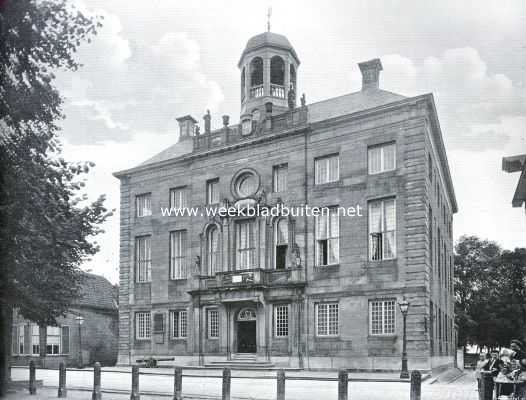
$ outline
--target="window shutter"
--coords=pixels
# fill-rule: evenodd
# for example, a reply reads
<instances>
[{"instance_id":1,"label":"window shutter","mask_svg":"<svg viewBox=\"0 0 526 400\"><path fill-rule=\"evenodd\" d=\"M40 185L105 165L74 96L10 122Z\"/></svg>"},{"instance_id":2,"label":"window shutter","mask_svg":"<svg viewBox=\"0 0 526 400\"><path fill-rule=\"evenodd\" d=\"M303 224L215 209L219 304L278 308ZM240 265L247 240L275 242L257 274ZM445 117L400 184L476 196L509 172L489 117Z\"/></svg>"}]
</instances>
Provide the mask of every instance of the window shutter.
<instances>
[{"instance_id":1,"label":"window shutter","mask_svg":"<svg viewBox=\"0 0 526 400\"><path fill-rule=\"evenodd\" d=\"M69 354L70 350L70 331L69 326L63 326L62 329L61 341L62 343L62 349L61 353L64 354Z\"/></svg>"},{"instance_id":2,"label":"window shutter","mask_svg":"<svg viewBox=\"0 0 526 400\"><path fill-rule=\"evenodd\" d=\"M12 353L13 355L18 354L19 350L19 346L18 342L19 338L19 331L20 327L18 325L14 325L12 329Z\"/></svg>"}]
</instances>

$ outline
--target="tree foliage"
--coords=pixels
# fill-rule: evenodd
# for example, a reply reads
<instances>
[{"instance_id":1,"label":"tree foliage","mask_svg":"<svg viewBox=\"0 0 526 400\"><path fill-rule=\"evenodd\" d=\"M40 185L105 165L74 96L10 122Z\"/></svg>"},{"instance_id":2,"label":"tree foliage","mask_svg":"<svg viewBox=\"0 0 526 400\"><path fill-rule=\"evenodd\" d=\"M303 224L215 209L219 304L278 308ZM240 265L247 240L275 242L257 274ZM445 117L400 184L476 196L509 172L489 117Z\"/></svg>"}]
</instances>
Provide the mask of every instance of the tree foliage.
<instances>
[{"instance_id":1,"label":"tree foliage","mask_svg":"<svg viewBox=\"0 0 526 400\"><path fill-rule=\"evenodd\" d=\"M483 240L473 236L463 236L455 247L455 286L456 302L455 309L457 323L459 327L459 345L473 344L491 347L507 346L512 338L522 337L526 331L526 249L518 248L513 251L502 250L495 242Z\"/></svg>"},{"instance_id":2,"label":"tree foliage","mask_svg":"<svg viewBox=\"0 0 526 400\"><path fill-rule=\"evenodd\" d=\"M0 5L0 274L0 310L5 318L15 306L27 318L42 324L54 324L56 318L64 313L79 292L79 265L88 257L96 253L98 248L92 237L102 231L100 225L112 214L104 206L103 196L90 204L82 193L85 177L93 163L69 163L61 157L61 147L58 138L59 122L64 116L61 108L63 99L54 85L55 71L60 68L75 70L81 65L73 58L77 47L92 36L101 25L99 18L85 15L66 0L1 0ZM0 349L1 372L0 395L5 392L5 361L10 351L5 341ZM0 327L0 338L10 338L10 325L3 318Z\"/></svg>"}]
</instances>

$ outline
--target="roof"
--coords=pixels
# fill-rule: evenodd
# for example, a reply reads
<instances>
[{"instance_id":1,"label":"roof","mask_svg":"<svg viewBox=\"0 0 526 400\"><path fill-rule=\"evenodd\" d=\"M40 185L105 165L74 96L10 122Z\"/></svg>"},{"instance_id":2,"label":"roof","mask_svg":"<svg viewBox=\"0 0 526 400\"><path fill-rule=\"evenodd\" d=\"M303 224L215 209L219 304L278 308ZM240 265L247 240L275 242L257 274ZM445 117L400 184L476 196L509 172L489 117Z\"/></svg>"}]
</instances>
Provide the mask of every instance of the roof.
<instances>
[{"instance_id":1,"label":"roof","mask_svg":"<svg viewBox=\"0 0 526 400\"><path fill-rule=\"evenodd\" d=\"M265 32L252 37L249 39L243 51L239 61L238 65L240 65L243 58L247 53L257 50L264 47L272 47L279 48L285 50L290 51L298 63L300 63L299 59L294 49L288 39L283 35L272 32Z\"/></svg>"},{"instance_id":2,"label":"roof","mask_svg":"<svg viewBox=\"0 0 526 400\"><path fill-rule=\"evenodd\" d=\"M390 103L406 99L404 96L390 92L378 89L370 89L372 90L359 91L336 97L308 105L308 121L311 123L320 121L369 109L384 105Z\"/></svg>"},{"instance_id":3,"label":"roof","mask_svg":"<svg viewBox=\"0 0 526 400\"><path fill-rule=\"evenodd\" d=\"M183 155L191 153L193 149L193 140L188 140L192 138L183 139L152 157L138 165L140 166L144 166L149 164L153 164L164 161L179 157Z\"/></svg>"},{"instance_id":4,"label":"roof","mask_svg":"<svg viewBox=\"0 0 526 400\"><path fill-rule=\"evenodd\" d=\"M508 173L521 171L526 163L526 153L521 155L512 156L508 157L504 157L502 160L502 167L503 171L508 172Z\"/></svg>"},{"instance_id":5,"label":"roof","mask_svg":"<svg viewBox=\"0 0 526 400\"><path fill-rule=\"evenodd\" d=\"M82 273L81 280L81 294L79 298L75 303L74 306L99 308L100 309L117 310L118 305L117 301L115 288L105 277L98 275L86 273Z\"/></svg>"}]
</instances>

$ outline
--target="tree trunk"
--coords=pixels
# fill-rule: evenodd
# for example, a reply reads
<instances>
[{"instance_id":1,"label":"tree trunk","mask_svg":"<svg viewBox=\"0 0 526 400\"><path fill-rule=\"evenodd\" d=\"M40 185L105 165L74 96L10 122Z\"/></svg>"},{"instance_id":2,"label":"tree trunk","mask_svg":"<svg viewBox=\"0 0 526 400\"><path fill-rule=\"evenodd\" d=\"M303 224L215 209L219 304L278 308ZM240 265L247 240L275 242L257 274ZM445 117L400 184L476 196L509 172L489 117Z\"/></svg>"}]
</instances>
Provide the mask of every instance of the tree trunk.
<instances>
[{"instance_id":1,"label":"tree trunk","mask_svg":"<svg viewBox=\"0 0 526 400\"><path fill-rule=\"evenodd\" d=\"M10 377L10 365L12 333L12 319L13 315L12 310L10 307L0 303L0 397L6 396Z\"/></svg>"}]
</instances>

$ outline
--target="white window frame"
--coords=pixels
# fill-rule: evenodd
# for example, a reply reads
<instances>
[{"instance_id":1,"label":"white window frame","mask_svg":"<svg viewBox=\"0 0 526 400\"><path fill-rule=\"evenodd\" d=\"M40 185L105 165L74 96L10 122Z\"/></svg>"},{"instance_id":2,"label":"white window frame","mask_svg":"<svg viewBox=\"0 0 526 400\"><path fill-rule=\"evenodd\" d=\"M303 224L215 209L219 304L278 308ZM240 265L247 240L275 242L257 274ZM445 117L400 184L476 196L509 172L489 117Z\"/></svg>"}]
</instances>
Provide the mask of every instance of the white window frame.
<instances>
[{"instance_id":1,"label":"white window frame","mask_svg":"<svg viewBox=\"0 0 526 400\"><path fill-rule=\"evenodd\" d=\"M170 311L170 324L171 330L170 335L172 339L187 339L188 321L188 315L186 309L180 310L174 310Z\"/></svg>"},{"instance_id":2,"label":"white window frame","mask_svg":"<svg viewBox=\"0 0 526 400\"><path fill-rule=\"evenodd\" d=\"M339 154L326 155L328 156L319 157L314 160L315 168L315 185L320 185L339 181ZM331 177L331 165L335 167L335 171ZM335 166L332 163L336 162Z\"/></svg>"},{"instance_id":3,"label":"white window frame","mask_svg":"<svg viewBox=\"0 0 526 400\"><path fill-rule=\"evenodd\" d=\"M213 276L218 272L220 272L220 256L221 252L220 231L216 224L210 226L206 232L206 238L207 272L209 276ZM215 235L217 242L217 249L214 250L213 245L212 235Z\"/></svg>"},{"instance_id":4,"label":"white window frame","mask_svg":"<svg viewBox=\"0 0 526 400\"><path fill-rule=\"evenodd\" d=\"M315 322L316 336L321 337L335 337L339 336L339 302L323 302L321 303L315 303ZM331 309L336 311L336 330L334 330L334 325L331 326L330 315L331 317ZM322 321L320 321L320 314L322 317L324 325L320 324ZM331 333L331 327L333 328ZM325 327L325 329L321 328Z\"/></svg>"},{"instance_id":5,"label":"white window frame","mask_svg":"<svg viewBox=\"0 0 526 400\"><path fill-rule=\"evenodd\" d=\"M136 195L135 199L136 209L136 217L139 218L150 216L152 215L151 200L151 193L142 193L144 194Z\"/></svg>"},{"instance_id":6,"label":"white window frame","mask_svg":"<svg viewBox=\"0 0 526 400\"><path fill-rule=\"evenodd\" d=\"M177 230L175 231L171 231L169 235L170 267L170 280L176 280L187 279L187 230Z\"/></svg>"},{"instance_id":7,"label":"white window frame","mask_svg":"<svg viewBox=\"0 0 526 400\"><path fill-rule=\"evenodd\" d=\"M46 326L46 355L53 356L62 354L62 330L60 326ZM53 339L55 342L58 337L58 344L54 343L50 343L50 339ZM58 334L49 333L51 331L58 331ZM51 346L51 352L48 352L48 346ZM56 347L57 351L55 351L55 345Z\"/></svg>"},{"instance_id":8,"label":"white window frame","mask_svg":"<svg viewBox=\"0 0 526 400\"><path fill-rule=\"evenodd\" d=\"M135 281L138 283L144 283L151 282L151 246L152 242L151 239L151 235L145 235L141 236L135 236L135 271L136 277ZM143 251L144 258L139 257ZM144 240L144 244L142 243Z\"/></svg>"},{"instance_id":9,"label":"white window frame","mask_svg":"<svg viewBox=\"0 0 526 400\"><path fill-rule=\"evenodd\" d=\"M287 190L288 178L288 164L286 163L273 166L273 192L277 193L280 192L284 192Z\"/></svg>"},{"instance_id":10,"label":"white window frame","mask_svg":"<svg viewBox=\"0 0 526 400\"><path fill-rule=\"evenodd\" d=\"M31 353L29 354L35 355L39 355L40 353L40 329L38 325L36 324L30 324L31 347ZM35 353L35 345L37 350Z\"/></svg>"},{"instance_id":11,"label":"white window frame","mask_svg":"<svg viewBox=\"0 0 526 400\"><path fill-rule=\"evenodd\" d=\"M181 186L170 189L169 195L170 195L169 201L170 209L184 209L188 207L187 202L187 196L188 192L187 190L187 186Z\"/></svg>"},{"instance_id":12,"label":"white window frame","mask_svg":"<svg viewBox=\"0 0 526 400\"><path fill-rule=\"evenodd\" d=\"M152 331L151 314L149 311L144 312L145 311L135 312L135 340L150 340Z\"/></svg>"},{"instance_id":13,"label":"white window frame","mask_svg":"<svg viewBox=\"0 0 526 400\"><path fill-rule=\"evenodd\" d=\"M257 240L256 231L255 220L251 219L238 221L236 224L236 270L245 270L254 268L256 261L256 238ZM241 248L241 236L245 234L245 247ZM242 226L246 226L247 231L242 231Z\"/></svg>"},{"instance_id":14,"label":"white window frame","mask_svg":"<svg viewBox=\"0 0 526 400\"><path fill-rule=\"evenodd\" d=\"M369 301L369 332L371 336L392 336L396 334L396 308L397 300L392 298L390 299L377 299ZM373 329L373 310L375 307L375 305L379 305L378 309L380 313L379 318L380 331ZM392 324L388 321L390 317L392 320ZM390 328L388 330L388 323Z\"/></svg>"},{"instance_id":15,"label":"white window frame","mask_svg":"<svg viewBox=\"0 0 526 400\"><path fill-rule=\"evenodd\" d=\"M289 337L289 304L281 304L279 305L274 305L274 337Z\"/></svg>"},{"instance_id":16,"label":"white window frame","mask_svg":"<svg viewBox=\"0 0 526 400\"><path fill-rule=\"evenodd\" d=\"M379 174L385 172L392 171L396 169L396 142L390 142L377 145L369 146L368 149L368 174L371 175ZM372 170L373 164L372 165L373 153L379 150L380 164L379 170ZM393 163L392 167L386 167L386 151L388 150L393 151Z\"/></svg>"},{"instance_id":17,"label":"white window frame","mask_svg":"<svg viewBox=\"0 0 526 400\"><path fill-rule=\"evenodd\" d=\"M219 339L219 310L216 308L208 308L207 311L207 335L208 339Z\"/></svg>"},{"instance_id":18,"label":"white window frame","mask_svg":"<svg viewBox=\"0 0 526 400\"><path fill-rule=\"evenodd\" d=\"M386 198L371 200L368 203L368 223L369 261L379 261L396 259L397 255L397 223L396 200L395 196ZM380 231L371 231L371 217L372 219L371 205L380 203ZM386 202L392 202L393 202L394 217L393 215L394 227L390 230L386 230ZM381 253L378 258L374 257L376 253L373 248L373 235L381 235L381 247L382 245ZM392 233L392 255L387 254L388 247L386 245L387 235Z\"/></svg>"},{"instance_id":19,"label":"white window frame","mask_svg":"<svg viewBox=\"0 0 526 400\"><path fill-rule=\"evenodd\" d=\"M219 178L215 178L213 179L207 180L206 185L206 204L209 205L217 204L220 202L219 195Z\"/></svg>"},{"instance_id":20,"label":"white window frame","mask_svg":"<svg viewBox=\"0 0 526 400\"><path fill-rule=\"evenodd\" d=\"M331 265L337 265L340 261L340 220L337 206L328 208L328 213L322 212L322 215L316 216L315 223L315 265L321 267ZM320 246L322 241L327 241L327 264L322 264ZM330 262L329 257L329 245L334 246L336 260L334 262ZM321 218L325 219L325 232L320 232L320 220ZM332 236L334 225L336 225L337 236Z\"/></svg>"}]
</instances>

